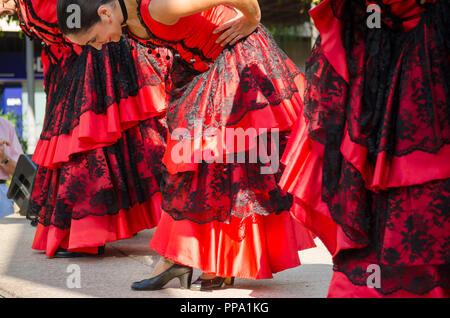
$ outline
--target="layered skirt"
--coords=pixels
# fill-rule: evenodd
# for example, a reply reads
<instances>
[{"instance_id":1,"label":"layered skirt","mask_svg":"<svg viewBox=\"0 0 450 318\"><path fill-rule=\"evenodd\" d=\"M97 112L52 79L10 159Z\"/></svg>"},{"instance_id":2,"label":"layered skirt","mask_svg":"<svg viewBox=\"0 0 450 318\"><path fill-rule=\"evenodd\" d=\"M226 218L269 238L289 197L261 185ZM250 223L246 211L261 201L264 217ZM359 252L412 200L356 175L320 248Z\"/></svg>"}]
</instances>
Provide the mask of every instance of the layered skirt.
<instances>
[{"instance_id":1,"label":"layered skirt","mask_svg":"<svg viewBox=\"0 0 450 318\"><path fill-rule=\"evenodd\" d=\"M448 74L449 66L448 1L437 1L418 16L418 23L409 30L383 25L378 29L367 28L365 6L348 0L341 8L332 6L333 1L325 1L312 13L321 34L307 63L304 113L299 117L282 161L287 167L280 183L283 189L294 195L293 214L308 228L318 235L333 256L335 272L329 290L329 297L448 297L450 285L449 259L450 207L450 120L450 102ZM331 38L336 30L341 31L342 46L335 45ZM354 12L352 16L339 16L340 12Z\"/></svg>"},{"instance_id":2,"label":"layered skirt","mask_svg":"<svg viewBox=\"0 0 450 318\"><path fill-rule=\"evenodd\" d=\"M165 115L167 108L167 99L165 80L171 62L169 53L162 49L160 60L147 56L145 48L124 36L119 43L110 43L100 51L87 47L79 54L71 53L63 54L59 64L53 64L48 68L45 85L48 98L44 127L33 158L39 166L31 198L31 212L38 216L39 222L32 248L45 251L47 256L52 257L57 249L61 248L77 252L96 253L98 248L106 243L130 237L141 230L154 228L158 224L161 214L161 200L160 185L162 173L161 163L166 144L167 130Z\"/></svg>"},{"instance_id":3,"label":"layered skirt","mask_svg":"<svg viewBox=\"0 0 450 318\"><path fill-rule=\"evenodd\" d=\"M303 76L297 67L278 47L267 30L260 26L254 33L234 46L226 48L206 73L198 73L182 66L174 66L171 73L171 99L167 115L169 132L164 160L162 189L164 214L149 246L168 259L223 277L232 276L253 279L271 278L273 273L300 265L298 251L315 246L312 235L289 214L293 198L278 186L283 168L279 164L279 159L285 148L290 131L302 108L300 92L303 84Z\"/></svg>"}]
</instances>

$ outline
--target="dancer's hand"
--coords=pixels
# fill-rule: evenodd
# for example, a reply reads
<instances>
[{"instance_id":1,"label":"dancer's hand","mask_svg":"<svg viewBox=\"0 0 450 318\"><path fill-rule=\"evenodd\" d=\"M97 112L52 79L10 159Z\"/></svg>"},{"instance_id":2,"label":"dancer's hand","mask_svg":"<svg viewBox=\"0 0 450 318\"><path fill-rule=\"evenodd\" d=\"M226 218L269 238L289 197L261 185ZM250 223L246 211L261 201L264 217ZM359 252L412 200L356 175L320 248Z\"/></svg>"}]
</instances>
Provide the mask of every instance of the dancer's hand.
<instances>
[{"instance_id":1,"label":"dancer's hand","mask_svg":"<svg viewBox=\"0 0 450 318\"><path fill-rule=\"evenodd\" d=\"M16 9L16 5L14 0L0 0L0 18L8 15L12 15L14 14Z\"/></svg>"},{"instance_id":2,"label":"dancer's hand","mask_svg":"<svg viewBox=\"0 0 450 318\"><path fill-rule=\"evenodd\" d=\"M221 46L234 45L238 41L246 37L252 33L257 27L259 23L252 22L247 18L240 12L237 16L214 30L213 34L224 32L217 38L216 43L221 43Z\"/></svg>"},{"instance_id":3,"label":"dancer's hand","mask_svg":"<svg viewBox=\"0 0 450 318\"><path fill-rule=\"evenodd\" d=\"M2 139L0 139L0 162L6 161L4 160L7 159L6 151L5 146L10 146L10 145L9 141Z\"/></svg>"}]
</instances>

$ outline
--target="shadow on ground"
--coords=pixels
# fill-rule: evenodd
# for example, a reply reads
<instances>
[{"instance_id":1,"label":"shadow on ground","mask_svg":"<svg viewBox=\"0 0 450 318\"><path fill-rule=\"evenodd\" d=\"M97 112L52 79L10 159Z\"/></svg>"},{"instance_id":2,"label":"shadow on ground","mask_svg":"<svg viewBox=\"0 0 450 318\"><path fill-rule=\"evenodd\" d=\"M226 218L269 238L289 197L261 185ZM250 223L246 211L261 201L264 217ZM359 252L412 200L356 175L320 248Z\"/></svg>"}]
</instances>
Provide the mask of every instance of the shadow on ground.
<instances>
[{"instance_id":1,"label":"shadow on ground","mask_svg":"<svg viewBox=\"0 0 450 318\"><path fill-rule=\"evenodd\" d=\"M30 225L30 221L18 215L13 215L0 220L0 289L15 297L91 297L112 298L133 297L170 298L174 297L193 298L244 298L248 297L263 298L281 298L326 297L328 285L332 274L331 258L320 242L318 248L308 250L300 253L302 266L284 271L275 275L273 280L254 280L237 279L234 287L207 293L180 289L178 280L173 280L162 290L154 292L135 292L130 289L131 282L147 278L159 258L148 246L155 230L147 230L139 233L136 237L107 245L103 256L93 256L70 259L49 259L42 253L31 249L35 228ZM79 270L80 288L69 288L74 266ZM200 275L200 271L194 270L194 279Z\"/></svg>"}]
</instances>

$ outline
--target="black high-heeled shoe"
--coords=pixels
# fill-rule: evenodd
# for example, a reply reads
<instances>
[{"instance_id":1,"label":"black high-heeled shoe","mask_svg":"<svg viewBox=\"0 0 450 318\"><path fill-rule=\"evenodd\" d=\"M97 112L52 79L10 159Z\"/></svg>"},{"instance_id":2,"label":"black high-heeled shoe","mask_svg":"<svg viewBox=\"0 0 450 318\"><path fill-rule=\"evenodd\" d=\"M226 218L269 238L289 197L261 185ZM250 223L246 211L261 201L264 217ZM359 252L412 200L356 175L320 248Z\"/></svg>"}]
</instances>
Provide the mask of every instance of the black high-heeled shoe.
<instances>
[{"instance_id":1,"label":"black high-heeled shoe","mask_svg":"<svg viewBox=\"0 0 450 318\"><path fill-rule=\"evenodd\" d=\"M99 246L98 249L97 255L104 255L105 253L105 245L101 246Z\"/></svg>"},{"instance_id":2,"label":"black high-heeled shoe","mask_svg":"<svg viewBox=\"0 0 450 318\"><path fill-rule=\"evenodd\" d=\"M225 278L221 277L216 277L212 279L203 279L199 277L191 286L191 290L198 291L205 291L217 289L221 289L224 284L228 286L233 286L234 284L234 277L229 277Z\"/></svg>"},{"instance_id":3,"label":"black high-heeled shoe","mask_svg":"<svg viewBox=\"0 0 450 318\"><path fill-rule=\"evenodd\" d=\"M143 280L138 282L134 282L131 287L134 290L140 291L149 290L158 290L162 288L174 278L179 278L182 289L189 289L191 284L193 272L192 268L175 263L168 269L159 275L152 278Z\"/></svg>"},{"instance_id":4,"label":"black high-heeled shoe","mask_svg":"<svg viewBox=\"0 0 450 318\"><path fill-rule=\"evenodd\" d=\"M105 247L104 245L98 247L98 251L97 254L90 254L78 252L72 252L65 249L60 248L58 249L57 250L54 255L53 258L75 258L87 256L97 256L104 255L105 251Z\"/></svg>"},{"instance_id":5,"label":"black high-heeled shoe","mask_svg":"<svg viewBox=\"0 0 450 318\"><path fill-rule=\"evenodd\" d=\"M83 255L82 253L76 252L72 252L65 249L60 248L54 253L53 258L75 258L82 257Z\"/></svg>"}]
</instances>

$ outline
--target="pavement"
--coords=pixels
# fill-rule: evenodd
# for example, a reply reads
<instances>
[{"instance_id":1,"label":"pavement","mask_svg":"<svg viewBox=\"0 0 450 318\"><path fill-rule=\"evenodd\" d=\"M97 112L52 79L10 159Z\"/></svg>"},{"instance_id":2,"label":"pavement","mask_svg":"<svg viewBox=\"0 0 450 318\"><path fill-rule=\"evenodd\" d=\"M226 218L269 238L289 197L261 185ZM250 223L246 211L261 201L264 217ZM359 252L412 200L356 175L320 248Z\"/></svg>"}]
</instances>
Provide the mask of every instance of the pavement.
<instances>
[{"instance_id":1,"label":"pavement","mask_svg":"<svg viewBox=\"0 0 450 318\"><path fill-rule=\"evenodd\" d=\"M332 275L332 265L331 256L321 242L316 239L318 247L300 252L301 266L275 274L272 280L247 280L237 278L233 287L209 292L199 292L179 289L179 280L173 280L164 289L157 291L136 292L130 289L131 283L148 277L160 257L147 246L155 230L143 231L131 239L107 244L104 256L92 256L70 259L49 259L41 252L31 249L35 231L28 220L17 214L0 219L0 298L325 298ZM200 275L200 271L194 270L194 280Z\"/></svg>"}]
</instances>

